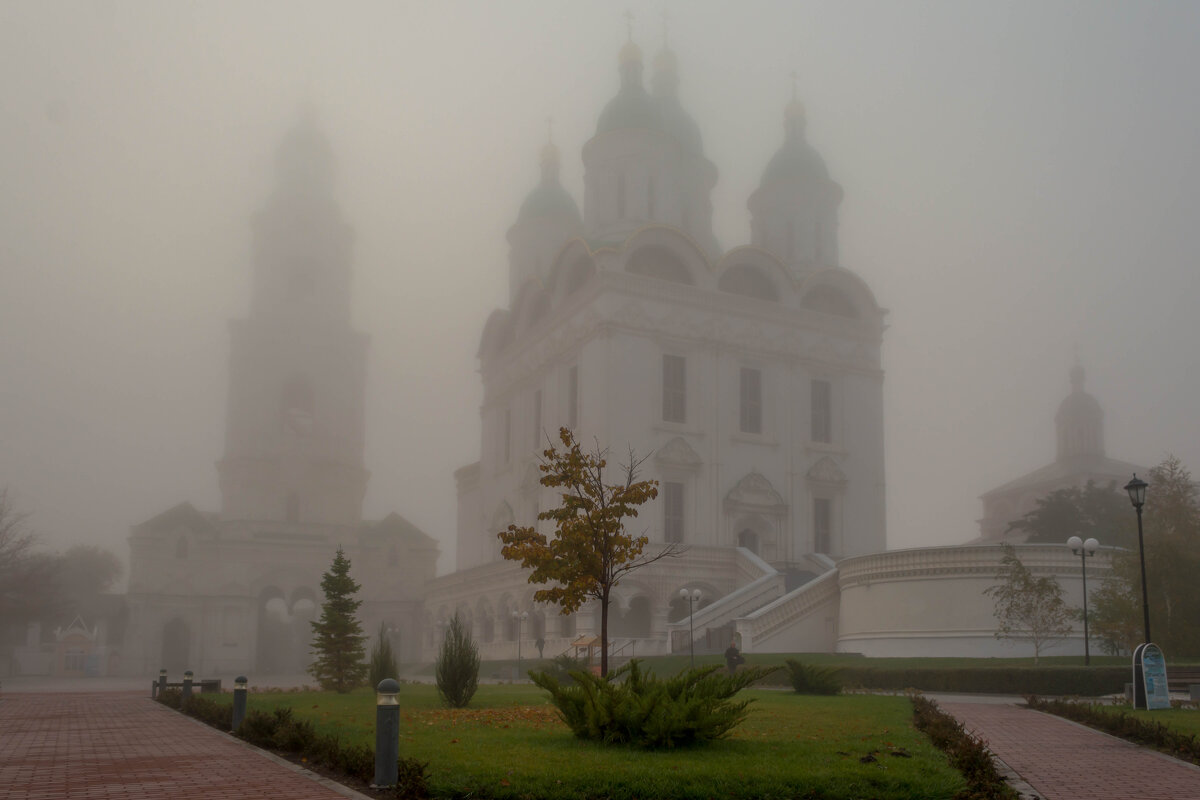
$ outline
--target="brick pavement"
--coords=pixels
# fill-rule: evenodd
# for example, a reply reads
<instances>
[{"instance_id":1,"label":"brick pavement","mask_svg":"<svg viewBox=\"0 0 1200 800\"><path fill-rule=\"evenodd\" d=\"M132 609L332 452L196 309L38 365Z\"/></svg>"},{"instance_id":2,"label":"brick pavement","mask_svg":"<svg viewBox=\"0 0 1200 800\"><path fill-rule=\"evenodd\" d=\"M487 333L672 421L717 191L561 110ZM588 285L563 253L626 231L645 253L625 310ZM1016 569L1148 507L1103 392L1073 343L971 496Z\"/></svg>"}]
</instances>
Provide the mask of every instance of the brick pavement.
<instances>
[{"instance_id":1,"label":"brick pavement","mask_svg":"<svg viewBox=\"0 0 1200 800\"><path fill-rule=\"evenodd\" d=\"M113 800L258 798L264 800L341 800L348 795L313 779L309 774L277 762L254 749L153 702L144 693L112 692L87 693L6 693L0 701L0 800L68 800L75 798Z\"/></svg>"},{"instance_id":2,"label":"brick pavement","mask_svg":"<svg viewBox=\"0 0 1200 800\"><path fill-rule=\"evenodd\" d=\"M1051 715L1011 705L945 702L938 705L962 722L965 728L985 740L993 753L1007 764L1047 800L1129 800L1152 797L1158 800L1200 800L1200 768L1185 763Z\"/></svg>"}]
</instances>

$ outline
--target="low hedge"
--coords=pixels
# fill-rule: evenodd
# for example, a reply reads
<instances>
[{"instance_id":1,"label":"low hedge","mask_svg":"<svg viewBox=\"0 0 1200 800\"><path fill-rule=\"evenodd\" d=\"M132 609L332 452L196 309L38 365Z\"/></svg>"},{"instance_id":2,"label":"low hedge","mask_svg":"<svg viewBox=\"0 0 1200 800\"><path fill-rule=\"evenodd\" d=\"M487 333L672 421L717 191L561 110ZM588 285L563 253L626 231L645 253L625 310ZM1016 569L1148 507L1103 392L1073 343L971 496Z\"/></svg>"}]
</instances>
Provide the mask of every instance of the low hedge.
<instances>
[{"instance_id":1,"label":"low hedge","mask_svg":"<svg viewBox=\"0 0 1200 800\"><path fill-rule=\"evenodd\" d=\"M955 796L955 800L1016 800L1019 796L998 772L985 742L967 732L959 721L939 708L937 703L918 694L911 695L914 727L927 735L935 747L945 752L952 765L962 773L968 784L967 788Z\"/></svg>"},{"instance_id":2,"label":"low hedge","mask_svg":"<svg viewBox=\"0 0 1200 800\"><path fill-rule=\"evenodd\" d=\"M1126 682L1130 680L1130 668L1117 666L979 667L949 668L901 668L844 666L835 668L838 680L846 689L887 690L903 691L909 689L932 692L996 693L994 694L1093 696L1122 693ZM788 672L772 676L771 683L788 686Z\"/></svg>"}]
</instances>

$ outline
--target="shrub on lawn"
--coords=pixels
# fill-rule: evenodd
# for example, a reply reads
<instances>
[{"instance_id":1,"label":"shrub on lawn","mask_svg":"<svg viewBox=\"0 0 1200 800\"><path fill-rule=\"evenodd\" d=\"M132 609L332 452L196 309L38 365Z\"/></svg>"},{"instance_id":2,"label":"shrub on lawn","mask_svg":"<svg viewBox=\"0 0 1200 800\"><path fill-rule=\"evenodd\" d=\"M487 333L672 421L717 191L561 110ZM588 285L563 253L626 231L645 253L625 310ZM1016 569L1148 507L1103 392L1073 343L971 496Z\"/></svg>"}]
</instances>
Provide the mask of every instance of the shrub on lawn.
<instances>
[{"instance_id":1,"label":"shrub on lawn","mask_svg":"<svg viewBox=\"0 0 1200 800\"><path fill-rule=\"evenodd\" d=\"M193 695L182 710L187 714L211 726L223 731L229 731L232 727L232 704L220 703L202 695Z\"/></svg>"},{"instance_id":2,"label":"shrub on lawn","mask_svg":"<svg viewBox=\"0 0 1200 800\"><path fill-rule=\"evenodd\" d=\"M456 612L450 622L440 649L435 668L436 683L439 694L447 705L454 708L461 708L466 706L477 690L480 659L477 648L464 623Z\"/></svg>"},{"instance_id":3,"label":"shrub on lawn","mask_svg":"<svg viewBox=\"0 0 1200 800\"><path fill-rule=\"evenodd\" d=\"M966 732L961 724L955 718L939 709L936 703L918 694L911 695L914 727L926 734L934 745L945 753L953 766L962 773L968 784L967 788L956 796L954 800L1016 800L1018 794L1005 783L1003 778L997 771L986 743Z\"/></svg>"},{"instance_id":4,"label":"shrub on lawn","mask_svg":"<svg viewBox=\"0 0 1200 800\"><path fill-rule=\"evenodd\" d=\"M575 681L570 674L576 671L587 671L589 662L584 658L576 658L564 653L554 658L549 672L563 685L572 685Z\"/></svg>"},{"instance_id":5,"label":"shrub on lawn","mask_svg":"<svg viewBox=\"0 0 1200 800\"><path fill-rule=\"evenodd\" d=\"M165 689L156 695L156 701L176 710L180 708L182 693L180 689Z\"/></svg>"},{"instance_id":6,"label":"shrub on lawn","mask_svg":"<svg viewBox=\"0 0 1200 800\"><path fill-rule=\"evenodd\" d=\"M841 691L842 686L837 669L830 667L822 667L804 663L794 659L787 659L785 662L791 684L794 690L800 694L823 695L836 695Z\"/></svg>"},{"instance_id":7,"label":"shrub on lawn","mask_svg":"<svg viewBox=\"0 0 1200 800\"><path fill-rule=\"evenodd\" d=\"M757 667L743 670L731 676L719 672L720 667L712 666L690 670L668 679L659 679L652 673L643 672L636 658L603 678L578 670L571 673L576 685L564 686L549 672L530 672L533 683L548 691L563 720L577 737L612 744L632 744L646 748L668 748L720 739L745 719L750 700L734 702L729 698L776 668Z\"/></svg>"}]
</instances>

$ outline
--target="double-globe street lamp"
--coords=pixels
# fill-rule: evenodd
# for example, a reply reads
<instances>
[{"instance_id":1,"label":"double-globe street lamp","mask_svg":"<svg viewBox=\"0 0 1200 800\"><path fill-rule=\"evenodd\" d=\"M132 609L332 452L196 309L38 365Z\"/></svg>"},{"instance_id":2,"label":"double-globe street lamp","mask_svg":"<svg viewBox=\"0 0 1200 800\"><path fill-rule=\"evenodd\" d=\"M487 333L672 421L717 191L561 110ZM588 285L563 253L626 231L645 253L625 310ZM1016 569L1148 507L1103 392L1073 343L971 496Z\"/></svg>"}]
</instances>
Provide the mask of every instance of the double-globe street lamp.
<instances>
[{"instance_id":1,"label":"double-globe street lamp","mask_svg":"<svg viewBox=\"0 0 1200 800\"><path fill-rule=\"evenodd\" d=\"M679 590L679 597L687 600L689 605L689 645L691 668L695 669L694 656L694 611L695 605L701 598L702 594L699 589L688 590L687 587Z\"/></svg>"},{"instance_id":2,"label":"double-globe street lamp","mask_svg":"<svg viewBox=\"0 0 1200 800\"><path fill-rule=\"evenodd\" d=\"M1093 557L1100 544L1095 538L1089 538L1084 542L1078 535L1073 535L1067 540L1067 545L1075 555L1079 555L1081 560L1083 587L1083 614L1085 645L1085 666L1090 665L1090 655L1088 625L1086 570L1086 557Z\"/></svg>"},{"instance_id":3,"label":"double-globe street lamp","mask_svg":"<svg viewBox=\"0 0 1200 800\"><path fill-rule=\"evenodd\" d=\"M1142 511L1145 501L1145 495L1148 484L1138 479L1135 472L1132 479L1124 488L1127 492L1131 502L1136 510L1138 525L1138 536L1141 576L1142 601L1144 630L1144 643L1150 643L1150 620L1148 606L1148 596L1143 534Z\"/></svg>"},{"instance_id":4,"label":"double-globe street lamp","mask_svg":"<svg viewBox=\"0 0 1200 800\"><path fill-rule=\"evenodd\" d=\"M512 617L516 623L516 636L518 648L517 679L521 677L521 628L522 622L528 619L528 612L522 612L512 611Z\"/></svg>"}]
</instances>

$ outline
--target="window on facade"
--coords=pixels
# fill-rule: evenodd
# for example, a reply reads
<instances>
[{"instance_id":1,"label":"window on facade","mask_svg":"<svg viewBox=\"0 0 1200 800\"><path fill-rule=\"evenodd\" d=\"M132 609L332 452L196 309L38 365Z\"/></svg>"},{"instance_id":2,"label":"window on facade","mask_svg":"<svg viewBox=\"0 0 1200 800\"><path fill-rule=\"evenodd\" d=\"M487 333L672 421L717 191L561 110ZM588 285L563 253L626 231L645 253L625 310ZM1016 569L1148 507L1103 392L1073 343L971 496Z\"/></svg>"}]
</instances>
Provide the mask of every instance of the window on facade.
<instances>
[{"instance_id":1,"label":"window on facade","mask_svg":"<svg viewBox=\"0 0 1200 800\"><path fill-rule=\"evenodd\" d=\"M813 380L811 384L811 439L815 442L828 443L832 442L832 391L831 382L824 380Z\"/></svg>"},{"instance_id":2,"label":"window on facade","mask_svg":"<svg viewBox=\"0 0 1200 800\"><path fill-rule=\"evenodd\" d=\"M667 543L682 543L684 535L684 489L683 484L669 481L663 483L664 511L664 538Z\"/></svg>"},{"instance_id":3,"label":"window on facade","mask_svg":"<svg viewBox=\"0 0 1200 800\"><path fill-rule=\"evenodd\" d=\"M664 355L662 370L662 420L672 422L684 422L686 418L686 364L684 356L670 355Z\"/></svg>"},{"instance_id":4,"label":"window on facade","mask_svg":"<svg viewBox=\"0 0 1200 800\"><path fill-rule=\"evenodd\" d=\"M815 498L813 508L813 552L826 554L830 553L831 543L832 515L832 501L827 498Z\"/></svg>"},{"instance_id":5,"label":"window on facade","mask_svg":"<svg viewBox=\"0 0 1200 800\"><path fill-rule=\"evenodd\" d=\"M573 429L577 428L579 420L579 370L578 366L572 366L568 371L567 404L567 427Z\"/></svg>"},{"instance_id":6,"label":"window on facade","mask_svg":"<svg viewBox=\"0 0 1200 800\"><path fill-rule=\"evenodd\" d=\"M542 391L539 389L534 392L533 400L532 419L532 434L533 446L536 453L541 448L542 417Z\"/></svg>"},{"instance_id":7,"label":"window on facade","mask_svg":"<svg viewBox=\"0 0 1200 800\"><path fill-rule=\"evenodd\" d=\"M745 433L753 433L757 434L762 432L762 374L760 369L744 367L740 371L740 430Z\"/></svg>"},{"instance_id":8,"label":"window on facade","mask_svg":"<svg viewBox=\"0 0 1200 800\"><path fill-rule=\"evenodd\" d=\"M503 416L503 441L502 445L503 463L508 464L511 459L511 447L512 441L511 432L511 413L509 409L505 409Z\"/></svg>"},{"instance_id":9,"label":"window on facade","mask_svg":"<svg viewBox=\"0 0 1200 800\"><path fill-rule=\"evenodd\" d=\"M738 546L748 549L753 553L758 554L759 550L759 538L757 533L749 529L739 532L737 542Z\"/></svg>"}]
</instances>

